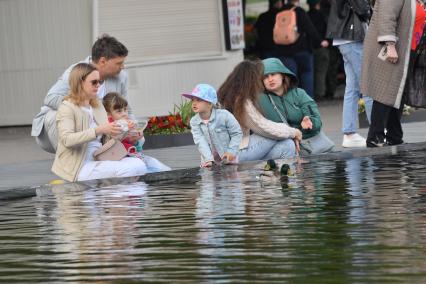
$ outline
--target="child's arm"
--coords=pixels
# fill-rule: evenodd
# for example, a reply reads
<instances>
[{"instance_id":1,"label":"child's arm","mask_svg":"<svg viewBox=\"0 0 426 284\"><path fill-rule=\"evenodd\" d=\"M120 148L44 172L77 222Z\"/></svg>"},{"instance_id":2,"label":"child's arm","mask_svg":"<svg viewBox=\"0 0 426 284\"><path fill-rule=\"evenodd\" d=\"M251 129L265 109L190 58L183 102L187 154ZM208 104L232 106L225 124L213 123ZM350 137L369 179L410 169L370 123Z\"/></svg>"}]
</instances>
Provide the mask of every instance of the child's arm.
<instances>
[{"instance_id":1,"label":"child's arm","mask_svg":"<svg viewBox=\"0 0 426 284\"><path fill-rule=\"evenodd\" d=\"M203 133L199 124L195 123L193 119L192 118L190 122L191 130L191 131L195 145L197 145L199 151L202 157L202 165L209 162L213 162L214 158L208 142L206 138Z\"/></svg>"},{"instance_id":2,"label":"child's arm","mask_svg":"<svg viewBox=\"0 0 426 284\"><path fill-rule=\"evenodd\" d=\"M228 147L225 152L222 158L223 159L227 158L226 159L230 161L233 161L238 153L240 144L242 139L243 135L241 128L238 122L234 116L229 112L225 110L227 112L226 125L227 130L231 138Z\"/></svg>"}]
</instances>

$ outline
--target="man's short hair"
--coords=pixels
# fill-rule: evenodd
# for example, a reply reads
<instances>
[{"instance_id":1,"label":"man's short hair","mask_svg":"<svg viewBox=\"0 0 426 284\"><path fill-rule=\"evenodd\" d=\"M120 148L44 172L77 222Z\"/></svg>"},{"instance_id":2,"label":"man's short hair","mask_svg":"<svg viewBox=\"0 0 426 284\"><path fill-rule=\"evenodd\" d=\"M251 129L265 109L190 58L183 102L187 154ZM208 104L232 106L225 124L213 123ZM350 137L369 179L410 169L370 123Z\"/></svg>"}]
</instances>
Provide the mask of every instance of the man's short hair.
<instances>
[{"instance_id":1,"label":"man's short hair","mask_svg":"<svg viewBox=\"0 0 426 284\"><path fill-rule=\"evenodd\" d=\"M105 57L107 60L118 57L125 57L128 55L128 51L126 47L120 42L117 39L106 34L104 34L97 39L92 48L92 62L98 62L101 57Z\"/></svg>"}]
</instances>

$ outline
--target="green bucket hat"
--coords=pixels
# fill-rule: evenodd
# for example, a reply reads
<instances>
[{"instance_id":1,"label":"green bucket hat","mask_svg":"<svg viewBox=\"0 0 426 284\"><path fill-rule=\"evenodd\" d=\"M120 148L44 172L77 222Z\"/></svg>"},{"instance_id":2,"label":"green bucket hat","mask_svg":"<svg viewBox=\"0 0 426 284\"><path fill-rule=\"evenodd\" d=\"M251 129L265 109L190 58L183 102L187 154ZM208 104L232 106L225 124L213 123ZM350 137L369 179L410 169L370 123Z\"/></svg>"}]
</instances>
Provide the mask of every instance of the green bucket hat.
<instances>
[{"instance_id":1,"label":"green bucket hat","mask_svg":"<svg viewBox=\"0 0 426 284\"><path fill-rule=\"evenodd\" d=\"M286 75L290 78L293 83L297 84L298 82L297 78L294 73L289 70L278 58L267 58L262 61L264 66L264 75L266 75L274 73L281 73Z\"/></svg>"}]
</instances>

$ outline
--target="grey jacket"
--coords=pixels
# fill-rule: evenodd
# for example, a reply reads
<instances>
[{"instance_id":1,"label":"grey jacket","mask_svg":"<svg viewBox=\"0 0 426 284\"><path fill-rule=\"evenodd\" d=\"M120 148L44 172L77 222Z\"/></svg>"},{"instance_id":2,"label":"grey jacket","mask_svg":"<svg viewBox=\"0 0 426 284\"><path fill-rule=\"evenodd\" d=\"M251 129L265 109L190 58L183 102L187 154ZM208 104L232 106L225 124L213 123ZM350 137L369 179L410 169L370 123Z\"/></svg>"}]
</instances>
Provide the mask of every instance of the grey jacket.
<instances>
[{"instance_id":1,"label":"grey jacket","mask_svg":"<svg viewBox=\"0 0 426 284\"><path fill-rule=\"evenodd\" d=\"M227 152L237 155L238 153L243 134L240 125L233 115L229 111L222 109L213 109L208 124L205 124L198 114L192 117L190 122L192 135L193 135L194 142L198 147L198 149L201 154L203 163L205 162L214 161L214 159L210 144L210 138L212 143L221 157Z\"/></svg>"},{"instance_id":2,"label":"grey jacket","mask_svg":"<svg viewBox=\"0 0 426 284\"><path fill-rule=\"evenodd\" d=\"M51 110L57 110L59 107L64 97L68 94L70 89L69 84L69 76L71 71L73 67L79 63L91 63L91 57L89 56L84 60L79 62L72 65L61 75L56 83L51 87L46 96L40 111L33 120L32 127L31 136L39 136L43 128L45 116ZM113 78L109 78L104 81L106 92L117 92L123 96L127 101L127 88L128 90L127 82L128 78L127 73L123 70L117 77ZM129 116L133 117L132 111L129 107Z\"/></svg>"}]
</instances>

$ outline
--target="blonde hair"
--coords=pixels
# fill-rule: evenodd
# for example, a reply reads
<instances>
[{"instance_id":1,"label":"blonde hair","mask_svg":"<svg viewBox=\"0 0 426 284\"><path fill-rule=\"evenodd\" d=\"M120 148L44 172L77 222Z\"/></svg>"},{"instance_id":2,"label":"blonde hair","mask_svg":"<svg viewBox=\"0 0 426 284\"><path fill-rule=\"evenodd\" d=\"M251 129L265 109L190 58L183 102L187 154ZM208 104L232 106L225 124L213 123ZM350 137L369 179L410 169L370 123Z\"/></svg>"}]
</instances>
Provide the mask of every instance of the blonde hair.
<instances>
[{"instance_id":1,"label":"blonde hair","mask_svg":"<svg viewBox=\"0 0 426 284\"><path fill-rule=\"evenodd\" d=\"M82 104L86 98L85 98L83 90L83 83L86 79L88 75L92 73L93 71L97 70L95 66L87 63L77 63L72 69L69 76L69 82L70 90L68 95L63 100L70 100L78 105L82 105ZM100 103L98 98L89 100L89 104L93 107L98 107Z\"/></svg>"}]
</instances>

